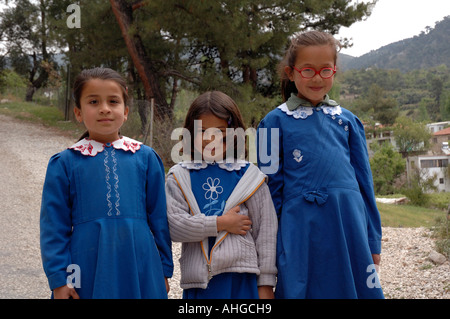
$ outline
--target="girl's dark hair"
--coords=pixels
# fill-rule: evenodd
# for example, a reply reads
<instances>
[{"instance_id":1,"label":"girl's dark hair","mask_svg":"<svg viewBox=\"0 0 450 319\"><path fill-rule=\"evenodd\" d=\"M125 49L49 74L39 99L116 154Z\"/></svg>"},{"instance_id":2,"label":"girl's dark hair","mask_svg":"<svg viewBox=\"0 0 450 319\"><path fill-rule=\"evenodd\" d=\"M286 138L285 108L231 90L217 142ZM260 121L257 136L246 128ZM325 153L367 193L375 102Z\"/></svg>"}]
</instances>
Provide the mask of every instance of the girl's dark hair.
<instances>
[{"instance_id":1,"label":"girl's dark hair","mask_svg":"<svg viewBox=\"0 0 450 319\"><path fill-rule=\"evenodd\" d=\"M190 141L183 141L186 143L182 146L191 150L191 157L194 158L194 139L195 135L194 128L194 121L199 119L200 116L206 114L211 114L228 122L228 128L235 128L233 129L241 128L245 132L246 128L242 116L238 107L234 100L226 94L220 91L208 91L197 97L191 104L186 116L184 126L190 133L191 137ZM238 158L241 155L247 156L247 149L245 146L245 154L237 154L238 150L238 142L245 144L245 134L234 134L234 158Z\"/></svg>"},{"instance_id":2,"label":"girl's dark hair","mask_svg":"<svg viewBox=\"0 0 450 319\"><path fill-rule=\"evenodd\" d=\"M292 95L290 93L299 94L294 82L291 81L285 71L285 67L288 66L292 68L295 64L299 49L307 46L311 46L315 45L319 46L324 45L329 45L335 49L334 63L336 65L338 53L341 47L342 47L339 41L334 38L331 34L319 31L306 31L308 32L300 33L293 37L283 59L278 66L278 71L281 81L281 88L283 100L284 102Z\"/></svg>"},{"instance_id":3,"label":"girl's dark hair","mask_svg":"<svg viewBox=\"0 0 450 319\"><path fill-rule=\"evenodd\" d=\"M80 74L75 78L73 90L73 96L75 107L81 109L81 104L80 100L82 95L83 88L88 81L93 79L110 80L114 81L118 84L122 91L123 100L126 106L128 102L128 91L126 83L122 76L117 72L109 68L94 68L82 70ZM89 137L89 133L86 131L80 138L79 140Z\"/></svg>"}]
</instances>

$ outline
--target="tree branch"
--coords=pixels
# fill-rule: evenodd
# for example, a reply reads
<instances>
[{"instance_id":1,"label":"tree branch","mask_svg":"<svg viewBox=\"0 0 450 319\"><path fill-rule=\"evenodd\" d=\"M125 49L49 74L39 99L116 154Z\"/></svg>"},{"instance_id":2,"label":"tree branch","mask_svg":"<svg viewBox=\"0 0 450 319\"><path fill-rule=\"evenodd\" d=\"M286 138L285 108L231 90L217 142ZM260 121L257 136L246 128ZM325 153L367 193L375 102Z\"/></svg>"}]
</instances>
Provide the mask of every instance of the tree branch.
<instances>
[{"instance_id":1,"label":"tree branch","mask_svg":"<svg viewBox=\"0 0 450 319\"><path fill-rule=\"evenodd\" d=\"M144 1L138 0L140 1L137 1L133 4L131 5L132 9L132 11L134 11L146 5Z\"/></svg>"}]
</instances>

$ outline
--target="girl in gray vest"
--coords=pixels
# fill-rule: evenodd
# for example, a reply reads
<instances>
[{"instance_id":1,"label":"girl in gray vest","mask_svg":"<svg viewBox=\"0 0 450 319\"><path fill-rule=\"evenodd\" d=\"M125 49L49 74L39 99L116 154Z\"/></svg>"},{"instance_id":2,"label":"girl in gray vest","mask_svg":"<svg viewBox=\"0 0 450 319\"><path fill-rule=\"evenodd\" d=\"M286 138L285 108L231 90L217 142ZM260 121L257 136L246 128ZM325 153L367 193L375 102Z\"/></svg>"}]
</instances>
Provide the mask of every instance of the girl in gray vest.
<instances>
[{"instance_id":1,"label":"girl in gray vest","mask_svg":"<svg viewBox=\"0 0 450 319\"><path fill-rule=\"evenodd\" d=\"M266 180L266 176L253 164L240 159L239 145L245 145L245 136L235 132L245 130L241 115L234 101L223 92L214 91L201 94L191 105L185 120L185 128L193 139L183 140L183 153L193 154L188 159L172 167L169 172L166 183L169 229L173 241L182 242L182 254L180 259L181 277L181 286L184 290L183 297L188 299L273 298L273 288L276 282L276 246L277 218Z\"/></svg>"}]
</instances>

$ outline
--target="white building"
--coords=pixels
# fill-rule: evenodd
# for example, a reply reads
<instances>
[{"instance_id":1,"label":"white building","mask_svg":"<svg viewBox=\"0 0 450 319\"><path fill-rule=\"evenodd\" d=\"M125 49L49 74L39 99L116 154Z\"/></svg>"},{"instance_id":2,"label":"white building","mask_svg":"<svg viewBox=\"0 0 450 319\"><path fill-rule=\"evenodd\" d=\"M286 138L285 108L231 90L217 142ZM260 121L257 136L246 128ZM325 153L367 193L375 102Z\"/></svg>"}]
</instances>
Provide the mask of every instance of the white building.
<instances>
[{"instance_id":1,"label":"white building","mask_svg":"<svg viewBox=\"0 0 450 319\"><path fill-rule=\"evenodd\" d=\"M409 158L411 168L416 168L420 169L423 174L423 178L427 178L435 176L435 180L434 184L437 188L437 192L450 192L450 180L448 176L449 163L450 155L420 155Z\"/></svg>"},{"instance_id":2,"label":"white building","mask_svg":"<svg viewBox=\"0 0 450 319\"><path fill-rule=\"evenodd\" d=\"M434 184L439 192L450 192L450 172L449 174L450 166L450 152L449 148L450 134L450 128L446 128L434 132L432 139L432 147L428 154L415 156L409 158L408 172L409 174L410 169L417 168L421 170L424 174L423 178L428 178L434 176L436 176ZM436 126L431 126L430 128L436 128ZM436 125L440 123L432 123Z\"/></svg>"},{"instance_id":3,"label":"white building","mask_svg":"<svg viewBox=\"0 0 450 319\"><path fill-rule=\"evenodd\" d=\"M444 122L438 122L426 124L427 127L430 131L433 134L446 128L450 126L450 121L446 121Z\"/></svg>"}]
</instances>

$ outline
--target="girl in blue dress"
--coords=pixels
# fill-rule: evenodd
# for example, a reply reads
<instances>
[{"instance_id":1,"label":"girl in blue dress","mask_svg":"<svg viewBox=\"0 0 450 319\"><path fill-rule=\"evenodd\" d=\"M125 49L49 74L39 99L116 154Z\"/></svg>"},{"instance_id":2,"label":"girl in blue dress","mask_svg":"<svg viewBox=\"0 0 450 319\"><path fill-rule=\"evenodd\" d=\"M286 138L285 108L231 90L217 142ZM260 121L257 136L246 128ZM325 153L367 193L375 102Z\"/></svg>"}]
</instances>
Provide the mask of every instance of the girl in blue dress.
<instances>
[{"instance_id":1,"label":"girl in blue dress","mask_svg":"<svg viewBox=\"0 0 450 319\"><path fill-rule=\"evenodd\" d=\"M119 135L120 128L127 119L128 112L127 101L128 95L125 82L117 72L103 67L81 71L74 84L75 114L78 121L83 122L87 129L83 138L68 149L53 156L49 161L43 190L40 225L40 240L43 265L54 298L167 298L168 287L167 278L172 276L173 267L170 236L168 226L164 185L165 174L161 160L154 150L132 139Z\"/></svg>"},{"instance_id":2,"label":"girl in blue dress","mask_svg":"<svg viewBox=\"0 0 450 319\"><path fill-rule=\"evenodd\" d=\"M281 65L282 93L285 102L267 115L260 123L258 130L258 161L260 169L270 177L268 183L279 220L277 244L277 262L278 274L275 298L384 298L375 269L380 262L381 242L381 227L380 216L376 206L363 125L357 117L329 98L327 94L332 87L339 44L332 36L322 32L310 31L299 35L293 39Z\"/></svg>"},{"instance_id":3,"label":"girl in blue dress","mask_svg":"<svg viewBox=\"0 0 450 319\"><path fill-rule=\"evenodd\" d=\"M254 165L244 160L245 148L241 148L245 143L244 125L239 111L234 101L224 93L217 91L201 94L192 104L187 114L184 127L190 138L183 139L183 153L188 155L187 160L172 167L167 175L166 188L169 224L172 241L182 242L182 254L180 259L181 283L184 299L236 299L273 298L273 290L276 278L276 241L277 219L266 181L266 176Z\"/></svg>"}]
</instances>

